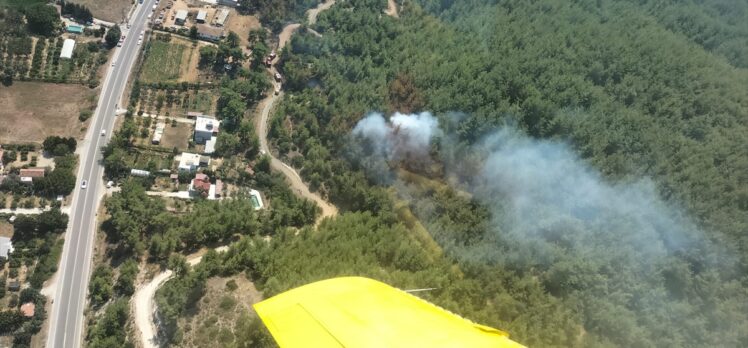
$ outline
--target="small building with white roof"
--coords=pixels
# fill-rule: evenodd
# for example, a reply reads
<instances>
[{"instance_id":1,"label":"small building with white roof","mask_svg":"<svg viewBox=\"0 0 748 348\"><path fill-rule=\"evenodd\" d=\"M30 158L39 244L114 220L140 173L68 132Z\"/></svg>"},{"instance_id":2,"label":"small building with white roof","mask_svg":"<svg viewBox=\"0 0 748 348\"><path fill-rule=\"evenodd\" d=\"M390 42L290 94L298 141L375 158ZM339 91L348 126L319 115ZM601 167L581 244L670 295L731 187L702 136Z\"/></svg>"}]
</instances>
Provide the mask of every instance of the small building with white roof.
<instances>
[{"instance_id":1,"label":"small building with white roof","mask_svg":"<svg viewBox=\"0 0 748 348\"><path fill-rule=\"evenodd\" d=\"M207 16L207 11L203 10L199 10L197 14L196 19L197 23L205 23Z\"/></svg>"},{"instance_id":2,"label":"small building with white roof","mask_svg":"<svg viewBox=\"0 0 748 348\"><path fill-rule=\"evenodd\" d=\"M179 171L188 172L195 171L200 165L201 159L201 155L192 153L183 152L180 157L178 168Z\"/></svg>"},{"instance_id":3,"label":"small building with white roof","mask_svg":"<svg viewBox=\"0 0 748 348\"><path fill-rule=\"evenodd\" d=\"M179 10L176 12L175 19L175 24L178 25L184 25L186 21L188 15L188 11L186 10Z\"/></svg>"},{"instance_id":4,"label":"small building with white roof","mask_svg":"<svg viewBox=\"0 0 748 348\"><path fill-rule=\"evenodd\" d=\"M219 131L220 123L217 119L211 117L203 116L197 116L195 124L194 139L195 143L200 144L204 144L213 137L217 135Z\"/></svg>"},{"instance_id":5,"label":"small building with white roof","mask_svg":"<svg viewBox=\"0 0 748 348\"><path fill-rule=\"evenodd\" d=\"M75 46L75 41L71 39L65 39L63 43L62 50L61 48L60 58L67 59L71 59L72 57Z\"/></svg>"},{"instance_id":6,"label":"small building with white roof","mask_svg":"<svg viewBox=\"0 0 748 348\"><path fill-rule=\"evenodd\" d=\"M2 257L6 259L6 261L9 257L9 256L14 250L12 245L11 238L5 237L0 237L0 257Z\"/></svg>"}]
</instances>

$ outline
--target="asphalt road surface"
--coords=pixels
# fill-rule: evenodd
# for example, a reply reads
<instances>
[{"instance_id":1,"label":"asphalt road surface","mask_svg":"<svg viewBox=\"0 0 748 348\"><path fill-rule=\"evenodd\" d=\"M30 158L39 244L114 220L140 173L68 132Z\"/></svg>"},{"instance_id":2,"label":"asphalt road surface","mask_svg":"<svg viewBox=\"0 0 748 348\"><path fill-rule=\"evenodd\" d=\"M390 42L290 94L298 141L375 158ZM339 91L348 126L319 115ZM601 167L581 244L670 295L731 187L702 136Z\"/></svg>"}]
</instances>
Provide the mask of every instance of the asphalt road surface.
<instances>
[{"instance_id":1,"label":"asphalt road surface","mask_svg":"<svg viewBox=\"0 0 748 348\"><path fill-rule=\"evenodd\" d=\"M81 163L78 173L78 182L73 196L71 214L58 275L57 286L50 318L50 330L46 347L65 348L82 346L81 342L84 322L83 317L91 267L93 243L96 230L96 213L103 189L103 171L101 147L105 145L111 136L115 121L115 106L120 103L129 75L136 60L141 46L137 44L139 34L145 29L148 18L155 0L145 0L133 13L130 21L131 29L122 28L127 37L122 47L117 49L113 57L114 66L109 68L103 84L96 112L90 126L80 158ZM83 180L87 180L87 189L80 188ZM102 130L106 131L104 136L100 135Z\"/></svg>"}]
</instances>

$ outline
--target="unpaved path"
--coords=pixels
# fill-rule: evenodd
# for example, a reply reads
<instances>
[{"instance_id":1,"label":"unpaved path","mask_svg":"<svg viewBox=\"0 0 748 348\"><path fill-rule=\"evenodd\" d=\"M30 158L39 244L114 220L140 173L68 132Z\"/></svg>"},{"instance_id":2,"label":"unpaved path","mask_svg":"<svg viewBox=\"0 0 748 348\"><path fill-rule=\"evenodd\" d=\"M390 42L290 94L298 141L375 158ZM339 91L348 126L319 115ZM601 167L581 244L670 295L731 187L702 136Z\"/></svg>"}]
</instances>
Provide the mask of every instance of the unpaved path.
<instances>
[{"instance_id":1,"label":"unpaved path","mask_svg":"<svg viewBox=\"0 0 748 348\"><path fill-rule=\"evenodd\" d=\"M306 14L307 14L308 21L309 25L314 25L316 22L317 17L319 13L330 8L335 2L335 0L329 0L320 4L315 8L308 10Z\"/></svg>"},{"instance_id":2,"label":"unpaved path","mask_svg":"<svg viewBox=\"0 0 748 348\"><path fill-rule=\"evenodd\" d=\"M135 315L135 322L136 328L140 333L141 344L145 348L159 348L159 343L157 333L157 329L153 319L155 315L156 307L154 301L154 296L156 291L159 287L173 276L173 272L167 269L157 275L149 282L138 289L134 295L132 304ZM202 250L187 257L187 262L192 266L196 265L201 261L202 257L208 250ZM228 250L228 246L224 246L214 249L219 253Z\"/></svg>"},{"instance_id":3,"label":"unpaved path","mask_svg":"<svg viewBox=\"0 0 748 348\"><path fill-rule=\"evenodd\" d=\"M265 153L271 157L271 168L282 173L286 177L290 184L293 191L300 196L314 201L321 209L322 213L316 223L327 217L331 217L337 215L338 211L336 207L323 199L319 194L311 192L300 176L295 170L272 155L268 146L267 137L267 126L268 116L273 104L277 99L281 98L283 94L276 95L271 95L260 103L261 111L260 117L256 118L257 121L256 128L259 134L261 148ZM271 67L271 72L275 74L275 69Z\"/></svg>"},{"instance_id":4,"label":"unpaved path","mask_svg":"<svg viewBox=\"0 0 748 348\"><path fill-rule=\"evenodd\" d=\"M276 99L282 98L283 93L276 95L271 93L270 95L260 102L258 109L261 110L259 117L255 117L255 126L258 132L261 148L263 152L271 157L271 168L282 173L287 179L293 191L300 196L313 201L321 208L322 212L321 216L317 219L317 225L324 218L337 215L338 211L336 207L322 198L318 193L311 192L298 173L293 168L276 158L271 152L268 145L267 136L267 125L269 114ZM293 33L300 27L299 23L286 25L279 36L279 43L278 52L288 43ZM310 25L315 23L318 14L322 11L330 8L335 2L335 0L329 0L307 11L308 21ZM274 65L268 69L272 76L277 72ZM280 83L273 81L273 89Z\"/></svg>"},{"instance_id":5,"label":"unpaved path","mask_svg":"<svg viewBox=\"0 0 748 348\"><path fill-rule=\"evenodd\" d=\"M300 24L296 23L292 24L290 24L283 28L282 32L279 35L279 44L278 51L280 52L283 48L289 41L294 32L300 27Z\"/></svg>"},{"instance_id":6,"label":"unpaved path","mask_svg":"<svg viewBox=\"0 0 748 348\"><path fill-rule=\"evenodd\" d=\"M385 9L385 14L395 18L399 18L397 6L395 0L388 0L388 6L386 10Z\"/></svg>"}]
</instances>

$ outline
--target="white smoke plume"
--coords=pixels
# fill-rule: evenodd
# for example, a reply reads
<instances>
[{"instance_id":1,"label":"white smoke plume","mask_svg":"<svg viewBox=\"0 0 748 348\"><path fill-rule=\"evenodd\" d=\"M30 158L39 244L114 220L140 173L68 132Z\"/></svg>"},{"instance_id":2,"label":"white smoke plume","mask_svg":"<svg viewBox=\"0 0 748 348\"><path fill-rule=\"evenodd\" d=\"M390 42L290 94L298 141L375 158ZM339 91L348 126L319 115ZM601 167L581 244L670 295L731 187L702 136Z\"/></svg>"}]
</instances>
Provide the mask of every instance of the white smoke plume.
<instances>
[{"instance_id":1,"label":"white smoke plume","mask_svg":"<svg viewBox=\"0 0 748 348\"><path fill-rule=\"evenodd\" d=\"M441 134L437 120L430 113L425 112L418 114L412 114L408 115L396 113L387 121L382 113L372 113L360 121L353 130L354 135L363 137L370 142L377 154L385 155L388 160L394 161L401 160L407 157L427 155L430 149L432 138Z\"/></svg>"}]
</instances>

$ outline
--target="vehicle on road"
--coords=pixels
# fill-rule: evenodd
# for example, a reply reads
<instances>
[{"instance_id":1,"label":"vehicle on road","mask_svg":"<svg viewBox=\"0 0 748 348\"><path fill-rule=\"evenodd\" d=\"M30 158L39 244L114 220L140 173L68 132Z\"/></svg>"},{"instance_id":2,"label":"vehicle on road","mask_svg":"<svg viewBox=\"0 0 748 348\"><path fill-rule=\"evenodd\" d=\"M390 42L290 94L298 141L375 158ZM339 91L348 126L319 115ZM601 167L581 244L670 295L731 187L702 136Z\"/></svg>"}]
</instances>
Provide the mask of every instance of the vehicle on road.
<instances>
[{"instance_id":1,"label":"vehicle on road","mask_svg":"<svg viewBox=\"0 0 748 348\"><path fill-rule=\"evenodd\" d=\"M81 188L84 189L88 188L87 187L87 180L83 180L81 184Z\"/></svg>"},{"instance_id":2,"label":"vehicle on road","mask_svg":"<svg viewBox=\"0 0 748 348\"><path fill-rule=\"evenodd\" d=\"M101 136L105 136L106 134L106 130L102 130L101 132Z\"/></svg>"},{"instance_id":3,"label":"vehicle on road","mask_svg":"<svg viewBox=\"0 0 748 348\"><path fill-rule=\"evenodd\" d=\"M111 65L113 68L115 65L115 61L113 61Z\"/></svg>"},{"instance_id":4,"label":"vehicle on road","mask_svg":"<svg viewBox=\"0 0 748 348\"><path fill-rule=\"evenodd\" d=\"M141 45L142 44L142 40L138 40L137 45Z\"/></svg>"},{"instance_id":5,"label":"vehicle on road","mask_svg":"<svg viewBox=\"0 0 748 348\"><path fill-rule=\"evenodd\" d=\"M280 73L276 72L274 76L276 81L281 81L282 77Z\"/></svg>"}]
</instances>

